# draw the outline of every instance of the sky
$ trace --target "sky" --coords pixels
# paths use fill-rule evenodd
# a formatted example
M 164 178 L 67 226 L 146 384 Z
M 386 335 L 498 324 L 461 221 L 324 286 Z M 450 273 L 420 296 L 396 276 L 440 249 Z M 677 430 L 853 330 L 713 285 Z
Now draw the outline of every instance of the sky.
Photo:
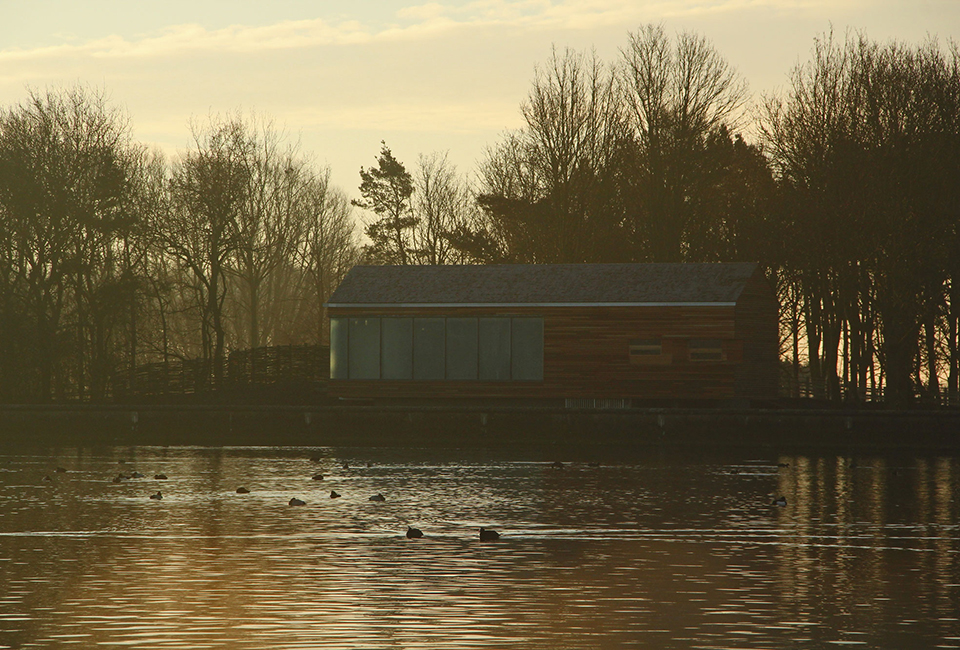
M 790 69 L 809 59 L 814 38 L 832 29 L 838 35 L 857 29 L 879 43 L 897 40 L 916 45 L 932 35 L 944 43 L 960 37 L 960 0 L 441 0 L 427 3 L 389 0 L 0 0 L 0 106 L 9 107 L 25 101 L 31 88 L 39 91 L 82 84 L 100 89 L 129 117 L 134 139 L 174 156 L 191 145 L 191 125 L 240 111 L 269 117 L 318 166 L 329 165 L 334 183 L 358 198 L 359 168 L 374 166 L 383 140 L 411 171 L 419 155 L 442 151 L 464 174 L 471 174 L 506 131 L 522 126 L 520 106 L 530 90 L 536 67 L 548 61 L 552 49 L 594 50 L 605 61 L 613 62 L 633 31 L 648 23 L 661 24 L 669 34 L 690 30 L 706 37 L 749 84 L 755 100 L 786 90 Z

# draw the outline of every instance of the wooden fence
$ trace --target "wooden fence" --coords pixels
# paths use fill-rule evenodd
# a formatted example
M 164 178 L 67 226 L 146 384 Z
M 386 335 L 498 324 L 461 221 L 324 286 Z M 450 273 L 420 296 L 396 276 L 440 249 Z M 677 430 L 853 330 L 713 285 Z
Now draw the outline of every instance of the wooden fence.
M 318 382 L 325 382 L 329 376 L 329 347 L 313 345 L 291 345 L 267 347 L 235 351 L 229 354 L 220 385 L 216 385 L 211 362 L 202 359 L 176 360 L 146 364 L 137 367 L 134 373 L 119 373 L 113 383 L 113 396 L 118 399 L 141 396 L 184 395 L 215 390 L 234 390 L 253 385 L 259 385 Z

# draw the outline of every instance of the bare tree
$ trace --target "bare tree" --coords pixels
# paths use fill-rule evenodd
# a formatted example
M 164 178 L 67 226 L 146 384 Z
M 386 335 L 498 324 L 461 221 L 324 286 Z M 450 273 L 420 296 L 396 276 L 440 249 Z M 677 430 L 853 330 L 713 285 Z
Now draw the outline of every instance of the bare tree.
M 219 386 L 222 380 L 225 360 L 226 328 L 224 320 L 224 303 L 227 293 L 227 274 L 229 265 L 239 246 L 239 217 L 245 201 L 250 180 L 248 161 L 250 144 L 242 123 L 236 120 L 212 121 L 205 127 L 194 127 L 195 150 L 184 153 L 174 168 L 171 183 L 171 208 L 164 233 L 166 248 L 192 280 L 192 288 L 200 314 L 200 332 L 202 356 L 211 366 L 213 386 Z
M 412 231 L 412 245 L 418 263 L 436 265 L 441 264 L 462 263 L 465 257 L 463 253 L 451 245 L 450 234 L 465 226 L 468 222 L 474 209 L 474 200 L 468 185 L 457 173 L 456 167 L 449 162 L 446 153 L 434 153 L 430 155 L 421 155 L 413 177 L 412 208 L 418 222 Z
M 649 25 L 630 35 L 628 47 L 622 51 L 621 72 L 632 112 L 637 150 L 632 177 L 636 185 L 636 211 L 632 218 L 636 247 L 646 249 L 652 261 L 684 261 L 683 244 L 690 222 L 701 216 L 692 210 L 691 199 L 713 182 L 705 165 L 704 149 L 710 136 L 723 127 L 735 130 L 736 119 L 746 100 L 746 84 L 703 37 L 683 32 L 672 43 L 661 26 Z
M 285 276 L 306 228 L 308 168 L 298 155 L 296 145 L 283 145 L 281 136 L 269 121 L 255 117 L 247 122 L 241 122 L 237 127 L 245 132 L 248 144 L 246 148 L 247 186 L 237 214 L 237 243 L 228 268 L 238 285 L 239 295 L 233 306 L 246 327 L 241 330 L 239 340 L 246 347 L 255 348 L 272 342 L 279 306 L 284 302 L 287 285 L 279 276 Z
M 567 50 L 560 54 L 555 51 L 546 67 L 537 69 L 533 88 L 521 108 L 527 126 L 487 153 L 487 159 L 481 168 L 478 202 L 485 215 L 480 223 L 459 229 L 454 239 L 461 248 L 475 259 L 534 262 L 614 261 L 627 255 L 620 232 L 624 209 L 620 170 L 630 136 L 616 75 L 595 56 Z
M 2 213 L 4 253 L 3 325 L 19 336 L 17 348 L 8 347 L 3 351 L 11 356 L 0 366 L 16 374 L 4 379 L 19 384 L 11 393 L 45 400 L 74 392 L 81 397 L 104 395 L 114 366 L 134 289 L 123 250 L 137 219 L 131 210 L 139 150 L 131 141 L 125 117 L 108 106 L 102 93 L 77 87 L 43 93 L 31 92 L 28 101 L 0 115 L 0 209 Z
M 297 261 L 306 282 L 302 293 L 311 297 L 310 304 L 315 307 L 306 310 L 307 317 L 315 326 L 309 330 L 315 332 L 316 343 L 327 343 L 330 338 L 324 304 L 346 274 L 360 259 L 360 248 L 348 196 L 341 190 L 330 183 L 330 169 L 326 168 L 321 174 L 311 177 L 305 189 L 308 215 L 305 224 L 304 235 L 297 250 Z

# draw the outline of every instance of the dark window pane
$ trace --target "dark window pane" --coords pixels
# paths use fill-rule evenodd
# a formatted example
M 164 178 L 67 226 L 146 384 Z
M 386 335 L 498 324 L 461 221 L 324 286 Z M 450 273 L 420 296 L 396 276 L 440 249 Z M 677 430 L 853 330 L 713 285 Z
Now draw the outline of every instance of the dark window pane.
M 473 380 L 478 378 L 478 323 L 476 318 L 446 318 L 446 380 Z
M 330 318 L 330 379 L 347 379 L 349 376 L 348 359 L 348 320 L 343 318 Z
M 351 379 L 378 379 L 380 375 L 380 318 L 350 318 L 349 323 L 349 375 Z
M 512 380 L 543 381 L 543 318 L 511 318 Z
M 629 355 L 634 356 L 660 355 L 662 352 L 661 339 L 638 339 L 630 341 L 629 348 Z
M 381 318 L 382 336 L 382 378 L 406 380 L 413 378 L 413 318 Z
M 510 379 L 511 365 L 511 353 L 510 318 L 479 318 L 479 379 L 490 381 L 506 381 Z
M 445 326 L 443 318 L 414 318 L 414 379 L 421 380 L 442 380 L 445 376 Z

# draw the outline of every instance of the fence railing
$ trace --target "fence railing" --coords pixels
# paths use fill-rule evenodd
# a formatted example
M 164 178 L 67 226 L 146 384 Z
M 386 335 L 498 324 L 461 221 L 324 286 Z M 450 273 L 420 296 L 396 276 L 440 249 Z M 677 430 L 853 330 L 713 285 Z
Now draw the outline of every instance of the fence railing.
M 133 373 L 127 372 L 118 374 L 113 383 L 113 397 L 173 395 L 184 395 L 218 389 L 233 389 L 251 385 L 261 385 L 278 383 L 324 381 L 329 378 L 329 347 L 316 345 L 291 345 L 287 346 L 275 346 L 235 351 L 229 354 L 224 366 L 222 379 L 217 383 L 211 361 L 201 359 L 175 360 L 139 365 Z

